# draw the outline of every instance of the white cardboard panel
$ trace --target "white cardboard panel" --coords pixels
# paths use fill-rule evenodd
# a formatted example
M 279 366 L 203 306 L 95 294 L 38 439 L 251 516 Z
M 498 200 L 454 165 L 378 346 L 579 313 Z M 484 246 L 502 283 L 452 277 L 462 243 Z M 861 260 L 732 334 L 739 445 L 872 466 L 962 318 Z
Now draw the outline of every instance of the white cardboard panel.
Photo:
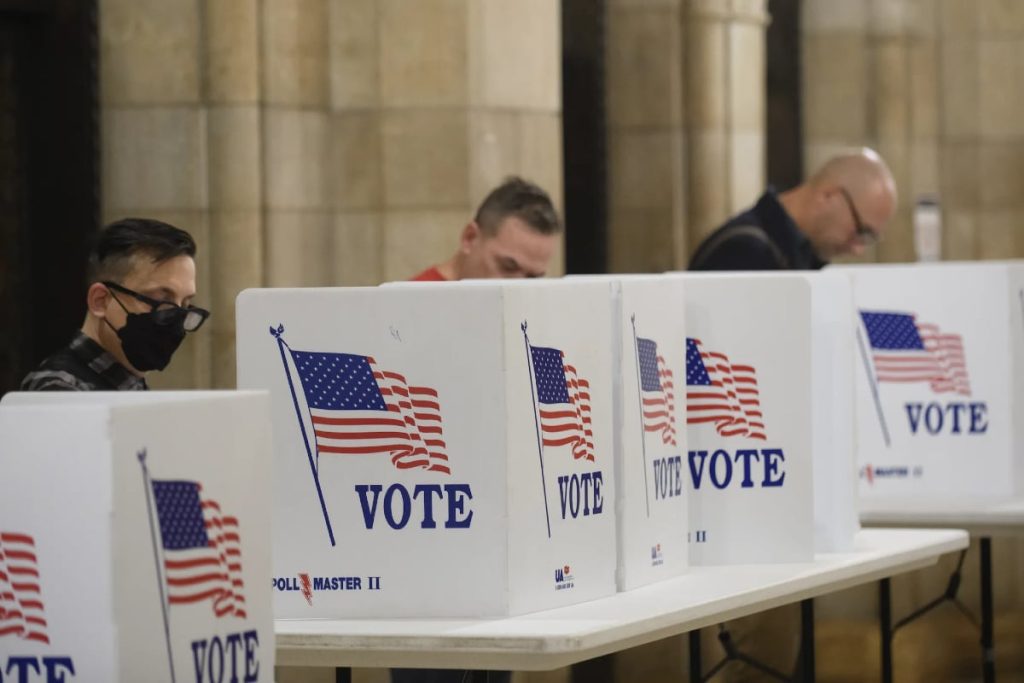
M 684 573 L 688 567 L 689 545 L 680 530 L 687 528 L 687 513 L 685 398 L 682 389 L 685 373 L 685 295 L 682 275 L 572 276 L 568 279 L 612 283 L 613 310 L 611 339 L 614 353 L 616 478 L 618 557 L 617 581 L 620 592 Z M 645 360 L 641 371 L 640 356 Z
M 495 616 L 567 604 L 614 592 L 614 559 L 603 552 L 614 543 L 613 475 L 610 424 L 611 404 L 607 335 L 609 312 L 606 287 L 544 283 L 516 285 L 481 282 L 367 288 L 246 291 L 238 300 L 239 386 L 269 388 L 272 397 L 275 495 L 274 536 L 275 614 L 280 617 L 405 616 Z M 531 346 L 558 349 L 592 386 L 593 461 L 574 459 L 571 446 L 538 446 L 539 425 L 526 340 L 521 325 L 526 321 Z M 364 453 L 352 453 L 366 419 L 388 418 L 385 397 L 396 387 L 423 387 L 433 392 L 430 422 L 410 416 L 415 426 L 368 442 Z M 312 387 L 318 381 L 331 386 L 339 382 L 372 396 L 372 403 L 317 397 Z M 608 504 L 593 515 L 593 475 L 599 468 Z M 576 501 L 577 518 L 562 519 L 562 476 L 582 488 L 565 488 L 568 512 Z M 424 449 L 435 457 L 417 457 L 408 445 L 419 437 L 439 442 Z M 440 424 L 441 434 L 424 432 L 422 427 Z M 428 495 L 434 510 L 428 515 L 424 503 Z M 372 356 L 375 375 L 365 377 Z M 325 370 L 304 365 L 326 363 Z
M 0 407 L 0 440 L 5 442 L 6 464 L 20 476 L 4 478 L 0 499 L 6 526 L 34 536 L 50 643 L 38 644 L 45 656 L 69 656 L 80 680 L 151 681 L 172 680 L 171 661 L 178 681 L 202 671 L 205 681 L 235 667 L 239 680 L 270 680 L 273 674 L 274 646 L 269 587 L 269 458 L 266 396 L 231 392 L 120 394 L 96 392 L 8 394 Z M 7 654 L 23 649 L 24 641 L 16 636 L 0 636 L 0 652 Z M 188 548 L 198 533 L 217 545 L 214 556 L 208 549 Z M 221 578 L 180 586 L 178 579 L 223 574 Z M 229 580 L 237 600 L 224 598 L 221 592 Z M 192 570 L 163 563 L 198 561 Z M 146 474 L 138 456 L 145 452 Z M 193 591 L 194 601 L 180 591 Z
M 1024 261 L 1016 261 L 1007 265 L 1009 275 L 1010 319 L 1011 375 L 1013 383 L 1012 390 L 1013 401 L 1012 418 L 1014 429 L 1012 440 L 1012 456 L 1014 464 L 1014 493 L 1024 492 Z
M 1015 445 L 1014 416 L 1020 415 L 1022 356 L 1017 327 L 1021 324 L 1020 263 L 952 263 L 842 268 L 852 280 L 858 313 L 857 390 L 858 460 L 860 468 L 860 496 L 876 498 L 905 497 L 946 500 L 952 497 L 1008 497 L 1020 491 L 1019 445 Z
M 853 549 L 854 536 L 860 527 L 857 509 L 857 481 L 854 388 L 855 333 L 852 291 L 848 278 L 836 273 L 825 272 L 805 275 L 811 287 L 812 301 L 812 392 L 815 523 L 815 549 L 819 552 L 847 552 Z
M 807 561 L 813 557 L 813 469 L 812 465 L 811 292 L 805 277 L 797 275 L 690 274 L 686 276 L 686 327 L 688 338 L 687 375 L 688 468 L 691 490 L 689 517 L 690 563 L 704 565 L 761 562 Z M 742 389 L 731 396 L 730 387 Z
M 34 596 L 43 606 L 30 612 L 46 621 L 38 627 L 48 641 L 30 639 L 14 632 L 0 637 L 0 666 L 10 675 L 14 676 L 9 660 L 15 657 L 36 657 L 41 669 L 43 657 L 53 658 L 55 669 L 68 674 L 68 663 L 79 680 L 119 681 L 112 567 L 112 531 L 109 519 L 113 505 L 111 461 L 107 414 L 102 408 L 82 406 L 62 411 L 56 428 L 53 411 L 41 408 L 10 408 L 0 405 L 0 434 L 4 476 L 0 481 L 0 543 L 6 572 L 16 564 L 8 555 L 12 550 L 34 551 L 35 560 L 16 563 L 38 572 L 40 591 Z M 11 534 L 30 536 L 33 545 L 12 543 Z M 15 619 L 0 621 L 8 627 L 25 627 Z M 94 615 L 89 620 L 80 618 L 83 613 Z M 67 659 L 67 665 L 57 665 L 59 659 Z M 10 610 L 10 601 L 4 601 L 5 610 Z

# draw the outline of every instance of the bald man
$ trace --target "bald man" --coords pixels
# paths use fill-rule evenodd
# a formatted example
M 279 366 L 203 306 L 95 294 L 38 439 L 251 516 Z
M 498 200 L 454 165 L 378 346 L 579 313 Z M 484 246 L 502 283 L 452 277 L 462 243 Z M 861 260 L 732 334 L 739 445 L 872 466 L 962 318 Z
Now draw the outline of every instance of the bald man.
M 732 218 L 703 241 L 690 260 L 690 270 L 804 270 L 819 269 L 838 256 L 862 254 L 866 248 L 881 239 L 896 209 L 897 191 L 891 172 L 880 156 L 872 150 L 865 148 L 831 158 L 805 182 L 779 195 L 770 187 L 752 208 Z

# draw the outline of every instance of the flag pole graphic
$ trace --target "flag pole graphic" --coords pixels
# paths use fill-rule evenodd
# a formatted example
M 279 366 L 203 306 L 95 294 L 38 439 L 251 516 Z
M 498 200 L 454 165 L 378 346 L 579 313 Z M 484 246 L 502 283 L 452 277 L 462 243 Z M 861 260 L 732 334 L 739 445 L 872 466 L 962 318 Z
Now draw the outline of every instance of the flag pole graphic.
M 168 606 L 164 591 L 165 586 L 161 566 L 153 517 L 152 487 L 146 463 L 147 452 L 144 448 L 136 454 L 141 466 L 146 496 L 147 515 L 149 523 L 153 548 L 154 560 L 158 582 L 168 656 L 172 683 L 176 681 L 169 629 Z
M 631 316 L 634 344 L 634 356 L 636 367 L 638 405 L 640 414 L 641 439 L 643 467 L 645 487 L 645 497 L 647 516 L 650 517 L 649 494 L 649 490 L 647 470 L 646 447 L 646 428 L 644 422 L 644 418 L 642 402 L 642 380 L 640 372 L 639 359 L 639 352 L 635 321 L 635 312 Z
M 548 537 L 551 538 L 550 518 L 546 490 L 546 482 L 544 469 L 543 448 L 540 432 L 538 411 L 535 387 L 536 387 L 531 349 L 527 332 L 527 322 L 524 320 L 521 324 L 521 329 L 524 335 L 524 341 L 526 349 L 528 370 L 530 375 L 530 379 L 532 406 L 534 414 L 541 474 L 542 490 L 545 506 L 545 511 Z
M 891 445 L 889 433 L 880 402 L 879 394 L 876 381 L 870 364 L 859 324 L 856 333 L 862 359 L 871 389 L 885 443 L 888 448 Z
M 270 327 L 270 333 L 277 341 L 293 402 L 306 450 L 311 472 L 319 499 L 331 545 L 335 547 L 336 543 L 329 515 L 326 506 L 318 474 L 318 459 L 315 463 L 313 456 L 295 389 L 285 353 L 286 344 L 282 337 L 284 330 L 283 324 L 279 324 L 277 328 Z

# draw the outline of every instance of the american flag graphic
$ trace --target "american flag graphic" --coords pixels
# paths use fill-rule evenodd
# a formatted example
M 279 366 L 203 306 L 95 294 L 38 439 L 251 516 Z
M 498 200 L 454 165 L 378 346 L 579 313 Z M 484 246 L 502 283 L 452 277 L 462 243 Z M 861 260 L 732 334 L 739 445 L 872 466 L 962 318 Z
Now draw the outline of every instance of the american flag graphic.
M 564 362 L 564 354 L 560 349 L 530 346 L 539 405 L 540 424 L 543 445 L 555 447 L 567 445 L 571 446 L 574 459 L 595 460 L 591 417 L 590 386 L 588 381 L 580 377 L 573 366 Z
M 365 455 L 381 454 L 390 456 L 392 464 L 399 469 L 419 468 L 451 474 L 442 429 L 442 421 L 438 392 L 430 387 L 409 385 L 403 375 L 379 369 L 373 357 L 352 354 L 291 351 L 300 379 L 313 426 L 318 454 Z
M 643 424 L 645 432 L 660 432 L 664 444 L 676 446 L 674 387 L 673 373 L 668 367 L 664 358 L 658 354 L 657 345 L 653 340 L 637 337 L 637 351 L 639 368 Z
M 964 395 L 971 395 L 962 338 L 959 334 L 942 333 L 937 325 L 919 322 L 913 313 L 860 311 L 868 335 L 878 381 L 900 383 L 928 382 L 935 393 L 954 392 Z
M 239 525 L 237 518 L 222 513 L 219 503 L 203 496 L 201 483 L 190 481 L 152 480 L 152 486 L 162 542 L 168 603 L 172 605 L 192 604 L 210 601 L 216 617 L 246 617 Z
M 16 636 L 22 639 L 49 643 L 41 591 L 41 585 L 34 540 L 32 536 L 20 533 L 0 532 L 0 636 Z
M 760 403 L 756 371 L 751 365 L 733 364 L 725 354 L 706 350 L 699 339 L 687 338 L 687 424 L 714 423 L 719 434 L 726 437 L 739 436 L 762 440 L 766 439 Z

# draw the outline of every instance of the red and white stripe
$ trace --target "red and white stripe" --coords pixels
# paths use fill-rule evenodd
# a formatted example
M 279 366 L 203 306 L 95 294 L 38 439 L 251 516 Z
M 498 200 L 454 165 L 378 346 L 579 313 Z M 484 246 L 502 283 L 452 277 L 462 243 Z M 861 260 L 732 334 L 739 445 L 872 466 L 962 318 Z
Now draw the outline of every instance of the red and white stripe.
M 664 444 L 676 446 L 676 439 L 674 390 L 674 379 L 672 371 L 668 368 L 665 360 L 661 355 L 657 355 L 656 360 L 659 379 L 661 386 L 661 391 L 642 391 L 642 407 L 644 428 L 646 432 L 660 432 Z
M 236 516 L 222 515 L 219 503 L 202 497 L 201 487 L 198 483 L 204 522 L 209 541 L 208 548 L 194 548 L 165 551 L 165 576 L 168 589 L 168 603 L 173 604 L 189 604 L 212 600 L 214 613 L 219 617 L 230 616 L 246 618 L 239 525 Z
M 715 423 L 718 433 L 723 436 L 743 436 L 755 439 L 766 440 L 765 431 L 759 397 L 759 392 L 756 371 L 751 365 L 732 364 L 726 354 L 706 351 L 699 340 L 695 340 L 712 385 L 708 387 L 694 386 L 687 388 L 687 424 Z
M 539 410 L 543 446 L 558 446 L 571 445 L 574 459 L 595 460 L 591 414 L 591 398 L 589 381 L 579 377 L 575 367 L 564 362 L 564 353 L 563 361 L 569 404 L 542 404 Z
M 318 452 L 324 454 L 363 455 L 388 454 L 397 469 L 420 468 L 450 474 L 437 391 L 429 387 L 409 386 L 404 375 L 379 369 L 372 357 L 366 357 L 387 407 L 387 413 L 377 410 L 335 410 L 310 408 Z
M 22 639 L 45 643 L 49 641 L 42 597 L 40 576 L 34 540 L 30 535 L 0 531 L 0 636 L 16 636 Z
M 878 382 L 900 383 L 929 382 L 932 390 L 938 393 L 953 392 L 968 396 L 971 392 L 967 371 L 963 343 L 961 335 L 941 333 L 937 325 L 914 321 L 925 349 L 908 351 L 888 350 L 875 350 L 874 359 Z

